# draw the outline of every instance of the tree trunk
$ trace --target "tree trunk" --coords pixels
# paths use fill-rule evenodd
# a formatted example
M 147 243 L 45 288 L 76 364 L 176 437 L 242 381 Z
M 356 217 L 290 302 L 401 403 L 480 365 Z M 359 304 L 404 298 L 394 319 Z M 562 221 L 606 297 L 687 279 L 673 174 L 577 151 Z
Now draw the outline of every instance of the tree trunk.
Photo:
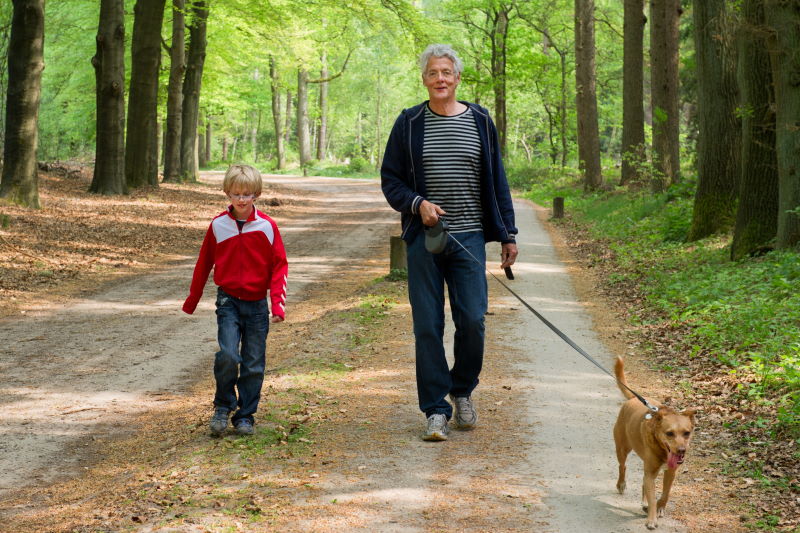
M 377 74 L 376 96 L 375 143 L 375 147 L 374 151 L 375 155 L 375 164 L 376 170 L 379 170 L 383 159 L 381 147 L 382 146 L 383 136 L 381 130 L 381 115 L 382 99 L 381 97 L 383 93 L 382 86 L 382 81 L 380 73 Z
M 164 148 L 165 153 L 164 174 L 164 182 L 174 182 L 180 180 L 180 143 L 182 124 L 182 107 L 183 103 L 182 82 L 186 68 L 185 61 L 185 31 L 184 0 L 173 0 L 173 9 L 172 34 L 170 50 L 170 72 L 167 93 L 167 118 Z
M 741 123 L 737 117 L 738 95 L 735 75 L 736 63 L 730 26 L 724 0 L 705 0 L 694 5 L 693 12 L 698 101 L 698 123 L 699 133 L 697 151 L 698 184 L 695 197 L 692 224 L 688 237 L 691 242 L 730 229 L 735 218 L 735 209 L 741 172 L 740 162 L 741 146 Z
M 212 160 L 212 153 L 211 149 L 212 141 L 211 120 L 210 117 L 206 118 L 205 143 L 205 154 L 207 159 L 207 163 Z
M 594 0 L 575 0 L 575 36 L 576 58 L 576 102 L 578 126 L 577 130 L 580 167 L 584 174 L 584 190 L 596 190 L 602 185 L 596 93 L 594 14 Z
M 102 0 L 100 4 L 100 12 L 96 42 L 96 54 L 92 59 L 96 80 L 96 142 L 94 176 L 88 191 L 106 195 L 128 193 L 125 177 L 125 110 L 124 93 L 125 71 L 125 37 L 124 0 Z
M 204 148 L 205 148 L 204 138 L 204 134 L 202 132 L 198 132 L 197 139 L 198 167 L 207 165 L 207 159 Z
M 276 146 L 276 165 L 277 169 L 283 169 L 285 166 L 285 155 L 284 140 L 283 123 L 281 114 L 280 91 L 279 80 L 274 58 L 270 56 L 270 75 L 271 81 L 272 109 Z
M 255 112 L 257 115 L 256 120 L 254 120 L 251 130 L 251 141 L 253 156 L 253 161 L 256 162 L 258 161 L 258 148 L 257 144 L 258 133 L 260 121 L 260 110 L 256 110 Z
M 492 30 L 492 52 L 491 56 L 493 81 L 495 101 L 494 120 L 498 133 L 501 153 L 505 153 L 506 149 L 507 128 L 506 105 L 506 74 L 507 52 L 506 40 L 508 32 L 510 7 L 502 3 L 494 14 L 494 26 Z
M 6 111 L 5 107 L 7 94 L 8 56 L 8 48 L 10 36 L 10 32 L 11 24 L 4 24 L 0 26 L 0 145 L 4 145 Z
M 196 0 L 192 9 L 192 19 L 189 29 L 190 36 L 185 75 L 183 85 L 183 96 L 181 142 L 181 162 L 180 173 L 182 181 L 197 181 L 198 175 L 195 170 L 197 166 L 197 155 L 195 149 L 195 144 L 198 127 L 199 113 L 199 101 L 207 43 L 206 38 L 206 30 L 208 14 L 208 2 L 204 0 Z
M 568 97 L 567 81 L 566 50 L 559 52 L 560 58 L 561 84 L 560 88 L 561 100 L 559 107 L 559 119 L 560 125 L 559 127 L 561 143 L 561 167 L 564 168 L 567 166 L 568 149 L 567 130 L 567 95 Z
M 44 65 L 43 53 L 44 33 L 44 0 L 14 0 L 10 37 L 8 45 L 8 88 L 6 100 L 6 120 L 3 170 L 0 182 L 0 197 L 26 207 L 39 208 L 37 163 L 38 129 L 38 115 L 41 93 L 41 78 Z
M 321 81 L 319 89 L 319 98 L 320 120 L 317 132 L 317 159 L 321 161 L 325 159 L 325 152 L 327 141 L 328 96 L 328 81 Z M 321 79 L 326 80 L 329 75 L 327 64 L 327 56 L 323 51 L 322 60 L 322 66 L 320 74 Z
M 679 0 L 650 0 L 651 87 L 651 103 L 653 119 L 653 161 L 655 174 L 653 186 L 656 191 L 664 190 L 665 186 L 679 181 L 680 171 L 678 70 L 679 62 L 679 19 L 682 12 Z
M 311 158 L 310 135 L 308 113 L 308 72 L 303 68 L 299 68 L 298 73 L 297 104 L 297 118 L 296 122 L 297 130 L 298 150 L 300 161 L 300 166 L 304 167 L 310 162 Z
M 766 21 L 772 31 L 769 46 L 770 60 L 775 91 L 776 125 L 776 151 L 779 182 L 779 192 L 777 234 L 776 244 L 778 248 L 791 248 L 800 243 L 800 59 L 797 54 L 800 49 L 800 7 L 797 1 L 775 0 L 765 0 L 764 6 Z
M 644 125 L 644 56 L 643 51 L 645 18 L 644 13 L 644 0 L 625 0 L 624 5 L 623 85 L 623 128 L 621 150 L 621 171 L 620 186 L 641 180 L 640 170 L 646 159 Z
M 222 143 L 222 161 L 227 163 L 228 159 L 228 140 L 227 136 L 223 136 Z
M 137 0 L 134 9 L 134 25 L 132 38 L 130 92 L 128 107 L 125 171 L 127 185 L 132 188 L 148 185 L 158 186 L 158 147 L 157 120 L 159 71 L 161 55 L 161 28 L 163 19 L 165 0 Z
M 738 56 L 737 75 L 741 101 L 740 107 L 748 112 L 742 113 L 742 136 L 741 175 L 739 200 L 730 258 L 737 260 L 767 246 L 774 238 L 777 231 L 778 209 L 778 171 L 775 147 L 775 118 L 772 76 L 769 64 L 764 24 L 763 0 L 744 0 L 741 7 L 742 24 L 738 37 Z
M 284 137 L 285 144 L 289 144 L 292 128 L 291 120 L 292 114 L 292 92 L 287 89 L 285 118 Z

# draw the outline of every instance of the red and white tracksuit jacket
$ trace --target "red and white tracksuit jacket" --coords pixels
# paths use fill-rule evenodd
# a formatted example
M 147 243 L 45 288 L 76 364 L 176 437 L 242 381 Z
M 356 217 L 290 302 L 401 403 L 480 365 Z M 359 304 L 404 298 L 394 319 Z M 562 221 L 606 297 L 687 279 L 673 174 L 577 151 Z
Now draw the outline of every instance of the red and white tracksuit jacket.
M 272 316 L 285 317 L 286 290 L 288 266 L 285 250 L 277 225 L 270 217 L 255 208 L 241 230 L 229 209 L 212 220 L 202 244 L 190 287 L 190 293 L 182 308 L 188 315 L 193 313 L 201 297 L 211 269 L 214 268 L 214 282 L 228 294 L 241 300 L 253 301 L 265 298 L 269 290 Z

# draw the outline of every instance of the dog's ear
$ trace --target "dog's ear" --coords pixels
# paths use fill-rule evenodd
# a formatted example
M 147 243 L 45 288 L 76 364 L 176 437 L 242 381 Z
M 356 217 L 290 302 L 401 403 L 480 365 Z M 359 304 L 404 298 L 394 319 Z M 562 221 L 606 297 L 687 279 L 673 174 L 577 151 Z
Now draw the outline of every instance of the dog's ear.
M 695 423 L 695 418 L 696 410 L 692 409 L 687 409 L 689 410 L 684 410 L 680 413 L 683 415 L 689 417 L 693 424 Z

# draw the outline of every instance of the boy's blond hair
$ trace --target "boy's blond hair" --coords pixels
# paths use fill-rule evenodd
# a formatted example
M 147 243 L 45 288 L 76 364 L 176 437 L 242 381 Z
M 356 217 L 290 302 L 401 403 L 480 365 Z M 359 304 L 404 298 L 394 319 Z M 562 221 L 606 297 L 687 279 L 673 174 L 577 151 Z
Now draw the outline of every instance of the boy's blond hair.
M 234 188 L 243 189 L 253 194 L 257 197 L 262 193 L 262 178 L 258 170 L 251 166 L 238 164 L 230 166 L 225 175 L 223 183 L 223 191 L 228 195 Z

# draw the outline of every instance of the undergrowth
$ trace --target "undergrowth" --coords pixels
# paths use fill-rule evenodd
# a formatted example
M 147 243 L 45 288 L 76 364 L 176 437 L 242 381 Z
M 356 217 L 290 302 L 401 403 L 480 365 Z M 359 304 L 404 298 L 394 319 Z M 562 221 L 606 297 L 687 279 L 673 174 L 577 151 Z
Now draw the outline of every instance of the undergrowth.
M 765 428 L 773 438 L 787 437 L 800 440 L 800 254 L 796 251 L 777 251 L 735 262 L 729 260 L 730 235 L 717 235 L 692 243 L 685 242 L 691 220 L 693 184 L 687 183 L 658 194 L 648 192 L 609 191 L 587 194 L 573 184 L 528 183 L 527 197 L 544 206 L 550 206 L 555 195 L 564 197 L 567 211 L 574 222 L 587 229 L 592 239 L 602 242 L 613 259 L 616 272 L 610 282 L 636 283 L 646 298 L 645 305 L 661 319 L 690 331 L 684 343 L 692 357 L 713 357 L 736 373 L 749 376 L 739 384 L 741 397 L 773 406 L 776 416 Z

